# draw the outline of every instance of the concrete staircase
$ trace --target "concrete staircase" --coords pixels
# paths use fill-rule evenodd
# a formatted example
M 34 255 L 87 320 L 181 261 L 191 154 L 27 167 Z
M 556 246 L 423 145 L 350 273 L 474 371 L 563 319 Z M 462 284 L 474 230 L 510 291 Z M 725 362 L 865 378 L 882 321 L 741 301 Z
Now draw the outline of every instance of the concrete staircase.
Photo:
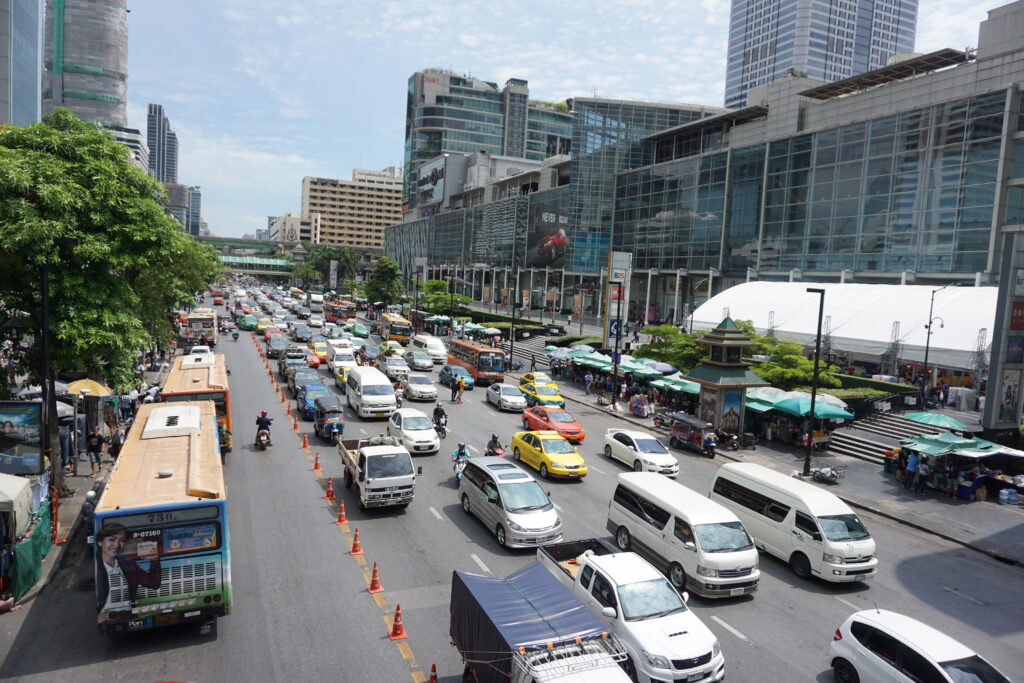
M 854 421 L 846 427 L 835 430 L 831 436 L 828 451 L 834 453 L 857 458 L 878 464 L 882 463 L 885 452 L 897 446 L 901 439 L 915 438 L 925 434 L 932 434 L 941 431 L 937 428 L 921 424 L 892 413 L 881 413 Z
M 846 429 L 836 429 L 831 435 L 827 452 L 852 457 L 881 465 L 883 461 L 885 452 L 890 450 L 893 446 L 869 439 Z
M 925 434 L 932 434 L 944 431 L 939 428 L 915 422 L 898 415 L 890 413 L 881 413 L 854 421 L 850 426 L 861 431 L 873 433 L 898 440 L 918 437 Z

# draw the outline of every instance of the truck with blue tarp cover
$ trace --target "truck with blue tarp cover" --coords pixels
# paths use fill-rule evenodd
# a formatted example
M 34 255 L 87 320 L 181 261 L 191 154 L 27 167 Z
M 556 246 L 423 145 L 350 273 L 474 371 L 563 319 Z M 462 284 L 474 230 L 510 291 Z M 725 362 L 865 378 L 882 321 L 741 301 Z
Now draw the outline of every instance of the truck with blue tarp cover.
M 560 683 L 624 683 L 630 680 L 620 666 L 626 655 L 622 646 L 614 636 L 609 635 L 597 618 L 541 564 L 535 562 L 502 579 L 478 575 L 457 570 L 453 572 L 450 608 L 450 638 L 465 662 L 464 680 L 480 683 L 543 683 L 551 680 Z

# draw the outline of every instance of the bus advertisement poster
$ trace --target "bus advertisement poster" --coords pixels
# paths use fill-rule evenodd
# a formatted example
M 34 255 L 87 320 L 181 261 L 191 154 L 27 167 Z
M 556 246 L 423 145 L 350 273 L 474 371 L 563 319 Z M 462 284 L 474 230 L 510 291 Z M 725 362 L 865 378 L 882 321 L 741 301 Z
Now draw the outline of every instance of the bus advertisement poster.
M 45 465 L 42 455 L 42 402 L 0 401 L 0 473 L 15 475 L 38 475 L 43 473 Z

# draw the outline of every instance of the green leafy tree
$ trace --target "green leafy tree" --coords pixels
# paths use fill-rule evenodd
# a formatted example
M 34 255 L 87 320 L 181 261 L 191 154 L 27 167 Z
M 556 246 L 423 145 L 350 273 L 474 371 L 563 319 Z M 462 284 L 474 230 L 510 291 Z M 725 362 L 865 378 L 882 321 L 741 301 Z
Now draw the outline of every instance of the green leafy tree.
M 468 312 L 465 306 L 472 300 L 469 296 L 449 292 L 449 283 L 445 280 L 429 280 L 420 284 L 419 293 L 420 309 L 436 314 L 447 314 L 451 309 L 455 315 Z
M 791 341 L 768 338 L 760 338 L 763 349 L 769 360 L 758 365 L 754 369 L 756 373 L 773 386 L 786 390 L 792 390 L 798 387 L 810 386 L 813 379 L 813 360 L 808 360 L 799 344 Z M 834 376 L 832 367 L 824 363 L 819 363 L 818 387 L 841 387 L 840 381 Z
M 379 259 L 375 265 L 365 284 L 366 297 L 372 302 L 381 301 L 386 305 L 400 301 L 403 297 L 405 291 L 402 280 L 402 272 L 400 264 L 392 258 L 384 256 Z
M 313 245 L 303 240 L 302 245 L 308 252 L 306 258 L 294 266 L 293 275 L 307 284 L 313 283 L 324 284 L 329 283 L 330 263 L 333 259 L 338 261 L 337 276 L 339 281 L 352 277 L 356 274 L 359 262 L 359 255 L 349 247 L 340 247 L 322 244 Z
M 683 371 L 690 370 L 709 354 L 706 346 L 698 342 L 699 337 L 680 332 L 677 328 L 669 324 L 643 327 L 643 333 L 651 335 L 654 340 L 650 343 L 643 345 L 637 350 L 637 356 L 668 363 Z

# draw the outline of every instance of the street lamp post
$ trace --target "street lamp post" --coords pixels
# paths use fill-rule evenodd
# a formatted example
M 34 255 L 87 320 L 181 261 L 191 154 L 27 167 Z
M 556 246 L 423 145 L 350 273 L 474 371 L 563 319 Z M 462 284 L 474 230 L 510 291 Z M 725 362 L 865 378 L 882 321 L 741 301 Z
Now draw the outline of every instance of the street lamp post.
M 617 312 L 616 314 L 617 324 L 615 344 L 615 349 L 613 357 L 613 386 L 611 400 L 611 406 L 612 410 L 617 410 L 616 400 L 619 389 L 618 366 L 619 368 L 620 351 L 623 323 L 621 315 L 622 303 L 624 296 L 625 281 L 617 284 Z
M 927 411 L 927 398 L 931 381 L 929 363 L 930 339 L 933 332 L 934 320 L 940 320 L 940 328 L 944 328 L 944 319 L 939 316 L 933 316 L 935 295 L 944 289 L 954 285 L 947 285 L 942 287 L 932 290 L 930 298 L 930 303 L 928 321 L 925 326 L 926 332 L 926 343 L 924 359 L 924 377 L 922 385 L 922 399 L 923 409 Z
M 820 295 L 815 346 L 814 364 L 811 389 L 810 410 L 808 417 L 808 427 L 806 435 L 805 454 L 803 469 L 803 476 L 810 476 L 811 459 L 814 437 L 814 423 L 819 370 L 823 313 L 825 290 L 821 288 L 807 288 L 806 292 Z

